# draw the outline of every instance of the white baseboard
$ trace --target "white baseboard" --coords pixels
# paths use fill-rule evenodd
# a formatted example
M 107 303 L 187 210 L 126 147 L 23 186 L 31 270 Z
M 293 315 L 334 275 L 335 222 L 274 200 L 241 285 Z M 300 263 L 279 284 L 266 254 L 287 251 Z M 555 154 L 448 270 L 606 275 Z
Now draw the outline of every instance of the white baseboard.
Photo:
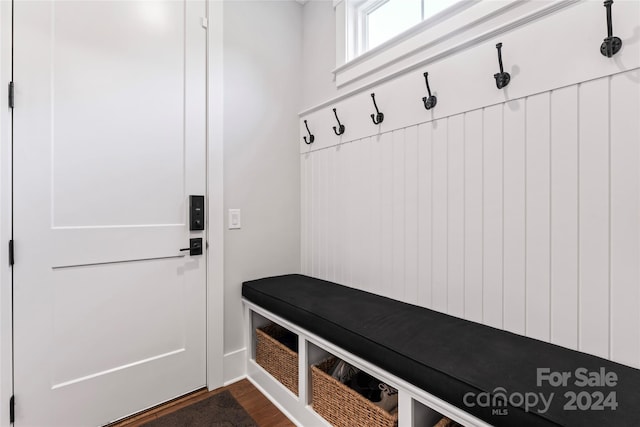
M 224 369 L 223 372 L 224 386 L 234 383 L 246 377 L 246 349 L 243 348 L 238 350 L 225 354 L 223 364 Z

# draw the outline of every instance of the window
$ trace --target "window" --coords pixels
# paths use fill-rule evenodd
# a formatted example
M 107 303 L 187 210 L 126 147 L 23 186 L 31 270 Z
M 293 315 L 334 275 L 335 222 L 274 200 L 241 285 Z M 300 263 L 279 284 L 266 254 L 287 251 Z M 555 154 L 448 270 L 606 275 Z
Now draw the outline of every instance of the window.
M 429 18 L 448 8 L 460 0 L 348 0 L 348 33 L 349 37 L 348 56 L 347 60 L 352 59 L 380 45 L 424 20 Z

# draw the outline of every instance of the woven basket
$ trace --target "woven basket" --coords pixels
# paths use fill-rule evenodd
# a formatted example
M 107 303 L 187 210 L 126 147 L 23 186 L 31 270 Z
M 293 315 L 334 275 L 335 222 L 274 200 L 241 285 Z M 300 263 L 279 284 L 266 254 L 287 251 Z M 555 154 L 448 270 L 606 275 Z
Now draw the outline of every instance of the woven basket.
M 280 326 L 275 324 L 271 324 L 265 327 L 256 329 L 256 362 L 281 383 L 296 395 L 298 395 L 298 354 L 278 341 L 278 338 L 287 331 Z
M 331 358 L 311 367 L 312 377 L 312 404 L 315 411 L 335 427 L 396 427 L 398 418 L 397 410 L 393 415 L 387 412 L 344 384 L 335 379 L 328 374 L 334 365 L 338 362 L 338 358 Z

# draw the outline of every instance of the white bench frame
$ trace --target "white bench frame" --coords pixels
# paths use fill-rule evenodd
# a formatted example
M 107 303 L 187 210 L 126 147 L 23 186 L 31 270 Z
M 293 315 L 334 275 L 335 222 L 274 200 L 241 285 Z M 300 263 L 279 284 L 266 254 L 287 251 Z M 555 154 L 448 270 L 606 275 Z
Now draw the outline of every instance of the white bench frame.
M 318 415 L 311 407 L 311 377 L 310 366 L 324 359 L 330 353 L 397 389 L 399 399 L 398 416 L 398 427 L 422 427 L 435 424 L 441 416 L 445 416 L 466 426 L 486 427 L 490 425 L 465 411 L 427 392 L 314 334 L 262 308 L 243 298 L 245 338 L 247 351 L 246 370 L 248 379 L 294 423 L 302 427 L 322 427 L 331 425 Z M 299 387 L 299 396 L 295 395 L 255 362 L 255 329 L 269 322 L 274 322 L 284 327 L 297 335 L 299 340 Z

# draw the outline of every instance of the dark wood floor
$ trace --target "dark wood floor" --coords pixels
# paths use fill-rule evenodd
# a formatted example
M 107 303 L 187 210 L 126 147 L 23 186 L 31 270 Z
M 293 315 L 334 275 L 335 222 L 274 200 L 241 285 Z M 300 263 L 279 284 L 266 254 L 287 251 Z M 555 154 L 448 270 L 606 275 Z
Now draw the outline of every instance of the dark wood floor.
M 189 405 L 226 390 L 230 391 L 231 393 L 239 403 L 256 422 L 261 427 L 292 427 L 295 425 L 289 420 L 257 389 L 246 379 L 225 387 L 210 392 L 205 389 L 200 390 L 134 416 L 109 426 L 110 427 L 137 427 L 152 420 L 175 411 Z

